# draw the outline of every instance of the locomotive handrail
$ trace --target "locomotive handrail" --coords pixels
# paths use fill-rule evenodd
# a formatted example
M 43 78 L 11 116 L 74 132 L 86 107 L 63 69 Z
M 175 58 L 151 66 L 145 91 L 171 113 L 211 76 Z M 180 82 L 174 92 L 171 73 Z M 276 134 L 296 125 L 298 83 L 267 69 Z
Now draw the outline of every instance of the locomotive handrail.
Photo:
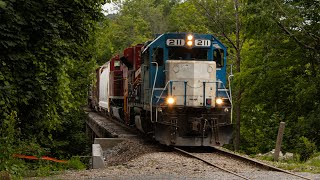
M 169 84 L 170 80 L 166 83 L 166 84 L 161 93 L 160 92 L 160 97 L 159 95 L 158 99 L 156 103 L 158 103 L 160 99 L 161 98 L 163 93 L 166 89 L 167 85 Z
M 232 78 L 234 77 L 232 69 L 233 69 L 233 65 L 231 63 L 230 68 L 230 75 L 228 77 L 229 88 L 230 96 L 231 102 L 230 100 L 231 106 L 231 117 L 230 120 L 232 124 L 233 118 L 233 109 L 232 94 L 231 79 Z
M 173 80 L 171 80 L 167 81 L 167 82 L 160 95 L 158 98 L 157 102 L 155 103 L 158 103 L 160 99 L 161 98 L 163 93 L 166 89 L 169 83 L 178 82 L 186 82 L 186 83 L 189 81 L 180 81 L 176 80 L 172 81 Z M 169 85 L 172 86 L 172 85 L 173 84 Z M 172 94 L 172 89 L 171 92 Z
M 149 49 L 150 46 L 164 35 L 165 34 L 162 34 L 155 39 L 143 49 L 142 54 L 145 53 L 146 50 Z
M 169 83 L 170 83 L 171 89 L 172 87 L 172 83 L 175 82 L 182 82 L 186 83 L 189 81 L 177 80 L 171 80 L 167 81 L 167 82 L 160 95 L 158 98 L 157 102 L 155 103 L 158 103 L 159 102 L 161 97 L 162 97 L 163 93 L 166 89 Z M 228 90 L 225 86 L 223 82 L 221 81 L 211 81 L 207 82 L 202 82 L 204 85 L 204 90 L 205 88 L 205 84 L 208 83 L 218 83 L 222 84 L 224 90 Z M 231 94 L 230 96 L 228 92 L 226 92 L 228 98 L 231 104 L 232 107 L 232 103 Z M 216 95 L 217 93 L 218 88 L 216 86 Z M 171 90 L 171 96 L 172 94 L 172 88 Z M 185 87 L 185 92 L 186 90 L 186 85 Z M 186 94 L 185 95 L 186 97 Z
M 159 97 L 157 97 L 158 99 L 156 103 L 157 105 L 160 100 L 162 96 L 164 91 L 166 90 L 169 83 L 170 83 L 170 88 L 171 88 L 170 92 L 172 96 L 172 86 L 173 82 L 184 82 L 185 86 L 184 87 L 184 93 L 185 91 L 184 98 L 184 105 L 186 105 L 186 86 L 188 81 L 180 80 L 168 80 L 166 84 L 162 91 L 161 92 Z M 232 111 L 233 103 L 232 105 L 231 93 L 229 96 L 229 92 L 228 94 L 227 89 L 222 81 L 218 81 L 206 82 L 204 80 L 203 85 L 203 93 L 204 91 L 203 98 L 203 103 L 205 107 L 205 84 L 208 83 L 221 83 L 223 87 L 225 91 L 226 89 L 226 94 L 230 102 L 231 106 L 231 114 L 232 116 Z M 153 124 L 154 122 L 152 119 L 152 103 L 153 95 L 155 87 L 156 77 L 155 77 L 155 78 L 154 85 L 152 91 L 151 99 L 150 103 L 151 121 Z M 157 116 L 158 112 L 156 109 L 156 117 L 155 122 L 157 122 Z M 218 86 L 216 86 L 216 96 L 218 93 Z M 231 75 L 227 78 L 231 78 L 233 75 Z M 159 65 L 155 62 L 151 62 L 154 63 L 156 63 L 156 65 Z M 158 68 L 156 71 L 156 76 Z M 231 117 L 231 121 L 232 123 L 232 119 Z
M 186 81 L 175 81 L 169 80 L 166 84 L 161 93 L 160 92 L 160 97 L 159 95 L 157 102 L 156 103 L 157 105 L 159 101 L 162 96 L 163 92 L 165 91 L 169 83 L 171 84 L 171 88 L 172 86 L 172 84 L 170 83 L 175 82 L 184 82 L 185 84 L 188 82 Z M 158 112 L 156 109 L 156 123 L 157 121 Z M 186 92 L 186 86 L 185 87 L 185 94 Z M 172 89 L 171 92 L 172 94 Z M 185 96 L 186 98 L 186 93 Z M 151 99 L 153 98 L 152 96 Z M 151 101 L 152 103 L 152 100 Z
M 233 109 L 233 106 L 231 90 L 230 81 L 231 83 L 231 77 L 235 76 L 232 74 L 232 71 L 231 73 L 228 77 L 229 85 L 229 93 L 226 91 L 227 96 L 229 100 L 231 107 L 231 118 L 230 120 L 232 124 Z M 214 83 L 221 83 L 224 89 L 224 90 L 228 90 L 227 89 L 222 81 L 218 81 Z M 213 83 L 215 82 L 211 82 L 209 83 Z M 205 87 L 204 88 L 205 90 Z
M 151 95 L 150 106 L 150 110 L 151 122 L 154 123 L 154 121 L 152 119 L 152 115 L 153 117 L 152 112 L 152 105 L 153 95 L 154 91 L 157 78 L 158 68 L 158 63 L 156 62 L 151 62 L 152 65 L 152 63 L 156 64 L 156 71 L 154 81 L 152 90 Z M 157 117 L 156 120 L 157 122 Z
M 231 97 L 227 91 L 229 89 L 227 89 L 222 81 L 213 81 L 211 82 L 203 82 L 204 84 L 204 91 L 205 89 L 205 83 L 218 83 L 222 84 L 224 90 L 226 90 L 226 93 L 229 100 L 232 106 L 232 101 Z M 217 90 L 216 91 L 220 88 L 216 88 Z M 217 95 L 217 92 L 216 93 Z
M 132 85 L 140 83 L 141 82 L 137 82 L 141 80 L 141 78 L 137 78 L 133 83 L 128 83 L 128 84 Z

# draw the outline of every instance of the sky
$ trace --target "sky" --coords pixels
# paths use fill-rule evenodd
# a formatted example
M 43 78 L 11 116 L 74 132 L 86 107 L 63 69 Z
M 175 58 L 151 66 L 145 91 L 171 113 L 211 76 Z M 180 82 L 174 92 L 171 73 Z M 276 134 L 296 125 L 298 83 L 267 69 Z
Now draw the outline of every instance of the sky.
M 103 13 L 106 15 L 109 14 L 114 14 L 118 12 L 119 11 L 115 9 L 117 8 L 111 3 L 107 3 L 103 5 L 102 8 L 104 11 Z

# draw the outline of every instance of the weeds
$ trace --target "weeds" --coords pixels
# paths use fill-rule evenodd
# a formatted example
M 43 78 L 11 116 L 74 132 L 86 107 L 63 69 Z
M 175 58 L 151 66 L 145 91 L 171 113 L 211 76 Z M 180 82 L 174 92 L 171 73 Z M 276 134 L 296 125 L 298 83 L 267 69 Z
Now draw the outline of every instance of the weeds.
M 294 155 L 292 159 L 281 160 L 274 162 L 272 156 L 256 156 L 258 159 L 266 161 L 270 164 L 279 168 L 285 169 L 287 170 L 301 172 L 320 173 L 320 152 L 319 152 L 315 154 L 307 161 L 301 161 L 300 155 L 297 155 L 299 154 Z

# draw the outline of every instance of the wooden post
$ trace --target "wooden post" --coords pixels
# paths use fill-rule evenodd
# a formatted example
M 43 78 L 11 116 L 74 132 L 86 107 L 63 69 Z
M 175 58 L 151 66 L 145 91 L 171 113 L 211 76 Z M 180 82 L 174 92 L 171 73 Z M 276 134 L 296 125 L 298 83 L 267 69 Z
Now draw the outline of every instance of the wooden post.
M 280 124 L 277 137 L 276 145 L 274 155 L 274 160 L 277 161 L 278 161 L 279 155 L 281 149 L 281 145 L 283 137 L 285 125 L 285 122 L 280 122 Z

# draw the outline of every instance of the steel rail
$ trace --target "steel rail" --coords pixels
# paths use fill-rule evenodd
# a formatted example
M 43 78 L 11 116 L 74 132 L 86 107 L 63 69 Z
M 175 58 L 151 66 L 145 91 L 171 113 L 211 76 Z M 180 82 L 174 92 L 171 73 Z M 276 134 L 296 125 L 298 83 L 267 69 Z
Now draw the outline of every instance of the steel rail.
M 289 171 L 278 168 L 264 163 L 251 158 L 242 156 L 238 154 L 236 154 L 232 152 L 227 151 L 219 147 L 213 147 L 213 148 L 221 153 L 223 153 L 238 159 L 240 160 L 249 162 L 259 166 L 267 169 L 270 170 L 281 172 L 304 179 L 310 180 L 312 179 L 296 174 Z
M 206 160 L 199 157 L 188 152 L 183 150 L 176 147 L 174 149 L 184 154 L 186 154 L 192 157 L 202 161 L 209 165 L 217 168 L 229 173 L 234 175 L 238 177 L 240 177 L 244 179 L 249 180 L 249 178 L 243 176 L 231 171 L 224 168 L 216 165 Z

